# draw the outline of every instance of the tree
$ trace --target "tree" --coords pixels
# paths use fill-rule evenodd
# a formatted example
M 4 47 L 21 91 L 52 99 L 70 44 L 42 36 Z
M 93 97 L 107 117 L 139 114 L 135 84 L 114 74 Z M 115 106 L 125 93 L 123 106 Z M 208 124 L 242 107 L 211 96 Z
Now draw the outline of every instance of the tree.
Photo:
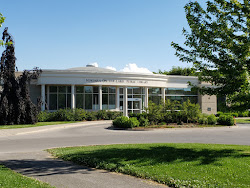
M 194 68 L 183 68 L 179 66 L 177 67 L 173 66 L 171 70 L 169 71 L 163 71 L 159 70 L 159 72 L 155 74 L 175 75 L 190 76 L 196 76 L 199 74 L 197 73 L 196 73 Z
M 2 27 L 3 22 L 4 24 L 5 17 L 3 17 L 3 16 L 0 12 L 0 27 Z M 0 40 L 0 46 L 3 46 L 4 44 L 2 40 Z
M 206 9 L 202 8 L 198 2 L 188 2 L 185 7 L 186 17 L 191 31 L 189 32 L 183 28 L 183 34 L 186 39 L 185 44 L 185 48 L 173 42 L 172 45 L 176 50 L 176 54 L 179 59 L 184 62 L 192 63 L 194 68 L 201 73 L 197 76 L 201 82 L 209 82 L 214 87 L 200 87 L 196 86 L 202 94 L 217 95 L 225 95 L 231 102 L 231 107 L 238 107 L 242 109 L 247 109 L 250 105 L 249 79 L 250 65 L 250 5 L 249 0 L 212 0 L 206 2 Z
M 15 55 L 15 51 L 14 42 L 12 36 L 8 32 L 8 28 L 5 28 L 3 34 L 3 38 L 2 38 L 6 48 L 2 54 L 0 66 L 0 83 L 3 82 L 3 90 L 0 94 L 0 125 L 13 124 L 33 124 L 37 122 L 38 109 L 31 101 L 29 93 L 29 89 L 28 85 L 30 80 L 38 77 L 40 70 L 36 69 L 32 71 L 24 71 L 22 75 L 18 77 L 15 76 L 15 67 L 16 69 L 15 60 L 16 60 Z

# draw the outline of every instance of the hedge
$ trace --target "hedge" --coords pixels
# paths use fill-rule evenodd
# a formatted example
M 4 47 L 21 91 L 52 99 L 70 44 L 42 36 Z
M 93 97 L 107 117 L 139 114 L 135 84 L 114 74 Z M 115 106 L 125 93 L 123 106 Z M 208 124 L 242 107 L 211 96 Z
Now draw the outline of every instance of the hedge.
M 101 120 L 113 120 L 117 117 L 122 116 L 122 112 L 110 111 L 100 110 L 102 111 L 88 111 L 81 109 L 77 109 L 79 108 L 75 109 L 61 109 L 57 111 L 54 112 L 42 111 L 38 114 L 38 121 L 40 122 L 59 121 L 81 121 L 88 120 L 86 121 Z

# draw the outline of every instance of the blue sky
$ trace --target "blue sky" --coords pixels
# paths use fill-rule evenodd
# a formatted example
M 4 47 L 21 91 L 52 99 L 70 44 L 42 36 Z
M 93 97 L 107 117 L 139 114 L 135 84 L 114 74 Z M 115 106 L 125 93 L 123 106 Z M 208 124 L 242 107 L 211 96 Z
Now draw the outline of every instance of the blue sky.
M 126 64 L 135 63 L 139 67 L 147 67 L 150 71 L 169 70 L 173 66 L 190 66 L 192 65 L 179 62 L 178 58 L 174 55 L 175 51 L 171 46 L 171 40 L 181 44 L 184 40 L 182 33 L 182 27 L 188 28 L 185 16 L 184 7 L 188 0 L 34 0 L 10 0 L 1 2 L 0 11 L 6 18 L 5 22 L 0 30 L 2 32 L 4 27 L 9 27 L 9 31 L 15 39 L 16 49 L 17 65 L 19 70 L 27 69 L 31 69 L 36 66 L 45 69 L 63 69 L 84 66 L 89 63 L 96 62 L 102 67 L 110 66 L 114 67 L 118 70 L 122 69 Z

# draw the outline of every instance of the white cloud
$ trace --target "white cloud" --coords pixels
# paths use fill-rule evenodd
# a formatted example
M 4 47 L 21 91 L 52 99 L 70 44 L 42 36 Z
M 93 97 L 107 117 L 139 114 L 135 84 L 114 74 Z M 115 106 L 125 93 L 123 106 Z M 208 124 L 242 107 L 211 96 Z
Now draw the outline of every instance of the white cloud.
M 152 75 L 152 72 L 148 70 L 149 69 L 143 67 L 139 67 L 134 63 L 130 63 L 128 64 L 124 67 L 124 68 L 119 71 L 123 72 L 127 72 L 142 73 L 151 73 Z
M 94 63 L 90 63 L 87 65 L 91 65 L 95 67 L 98 67 L 98 63 L 96 62 L 92 62 Z
M 109 69 L 115 71 L 116 71 L 116 68 L 115 68 L 111 66 L 107 66 L 104 68 Z

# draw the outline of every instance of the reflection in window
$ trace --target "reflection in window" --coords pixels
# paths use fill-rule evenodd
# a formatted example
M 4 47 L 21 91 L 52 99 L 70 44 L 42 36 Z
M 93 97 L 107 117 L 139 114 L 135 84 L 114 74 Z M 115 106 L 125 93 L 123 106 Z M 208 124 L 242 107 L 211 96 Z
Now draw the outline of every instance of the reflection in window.
M 116 105 L 116 87 L 111 87 L 111 86 L 109 87 L 105 86 L 107 87 L 102 87 L 103 94 L 102 95 L 102 108 L 103 110 L 110 109 L 115 109 Z
M 97 86 L 76 86 L 76 108 L 81 108 L 87 110 L 98 110 L 99 108 L 99 87 Z
M 161 88 L 149 88 L 148 90 L 149 96 L 148 100 L 158 105 L 159 104 L 160 104 L 162 97 L 162 95 Z
M 56 110 L 60 109 L 71 108 L 71 86 L 49 86 L 49 110 Z

